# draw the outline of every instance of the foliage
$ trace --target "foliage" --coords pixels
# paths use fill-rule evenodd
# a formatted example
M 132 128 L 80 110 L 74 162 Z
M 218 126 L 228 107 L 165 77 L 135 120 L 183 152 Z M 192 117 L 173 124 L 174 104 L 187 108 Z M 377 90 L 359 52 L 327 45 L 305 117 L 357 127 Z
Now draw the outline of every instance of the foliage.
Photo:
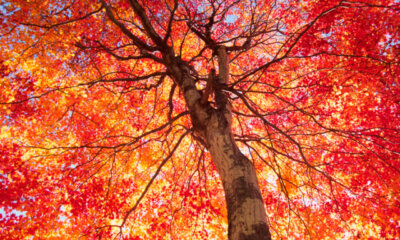
M 321 1 L 195 0 L 138 1 L 159 39 L 155 38 L 143 22 L 142 16 L 134 12 L 135 0 L 83 1 L 63 0 L 2 0 L 0 7 L 0 39 L 1 45 L 0 80 L 0 174 L 0 238 L 5 239 L 70 239 L 81 238 L 162 239 L 226 239 L 227 216 L 222 185 L 206 147 L 193 132 L 193 127 L 182 91 L 171 78 L 166 61 L 163 57 L 163 44 L 171 46 L 177 58 L 189 67 L 199 90 L 205 88 L 207 75 L 211 68 L 218 68 L 212 48 L 213 44 L 225 45 L 230 52 L 230 82 L 224 91 L 228 93 L 233 109 L 234 136 L 242 151 L 256 166 L 273 239 L 400 239 L 400 104 L 400 6 L 397 0 Z

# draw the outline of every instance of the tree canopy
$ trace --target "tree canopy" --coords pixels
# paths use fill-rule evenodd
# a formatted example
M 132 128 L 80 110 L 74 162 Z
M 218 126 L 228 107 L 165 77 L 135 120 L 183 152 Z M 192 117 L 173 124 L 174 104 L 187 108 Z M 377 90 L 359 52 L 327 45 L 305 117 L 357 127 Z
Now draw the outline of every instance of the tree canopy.
M 396 0 L 306 0 L 158 0 L 2 0 L 0 7 L 0 187 L 0 239 L 226 239 L 230 207 L 220 167 L 215 161 L 211 132 L 205 123 L 222 108 L 232 130 L 231 134 L 241 153 L 255 168 L 272 239 L 400 239 L 400 3 Z M 223 53 L 228 61 L 223 68 Z

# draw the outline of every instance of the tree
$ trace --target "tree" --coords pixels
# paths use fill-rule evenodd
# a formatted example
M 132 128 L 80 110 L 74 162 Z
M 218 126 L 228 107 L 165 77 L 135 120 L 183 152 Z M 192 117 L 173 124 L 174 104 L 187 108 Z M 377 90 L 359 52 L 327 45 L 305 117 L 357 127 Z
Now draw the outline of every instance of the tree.
M 1 235 L 3 239 L 41 238 L 46 239 L 114 239 L 207 239 L 304 239 L 398 239 L 400 235 L 400 134 L 400 67 L 400 6 L 397 0 L 321 1 L 194 0 L 190 1 L 121 0 L 75 1 L 4 0 L 1 4 L 1 146 Z

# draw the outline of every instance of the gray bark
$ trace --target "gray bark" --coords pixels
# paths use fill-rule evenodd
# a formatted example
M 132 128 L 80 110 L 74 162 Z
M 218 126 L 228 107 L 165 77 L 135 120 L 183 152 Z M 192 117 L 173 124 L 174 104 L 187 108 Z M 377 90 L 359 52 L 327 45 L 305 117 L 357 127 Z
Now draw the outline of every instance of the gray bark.
M 228 211 L 228 225 L 229 223 L 228 235 L 230 240 L 260 240 L 271 239 L 266 219 L 266 214 L 254 166 L 239 150 L 233 138 L 230 127 L 223 113 L 217 110 L 212 115 L 206 127 L 206 138 L 213 161 L 222 179 Z

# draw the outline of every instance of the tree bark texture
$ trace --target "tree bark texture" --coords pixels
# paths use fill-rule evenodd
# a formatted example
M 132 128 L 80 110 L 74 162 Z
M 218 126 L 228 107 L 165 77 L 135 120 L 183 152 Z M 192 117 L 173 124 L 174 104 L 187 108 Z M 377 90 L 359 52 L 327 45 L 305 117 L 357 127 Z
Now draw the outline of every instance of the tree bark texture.
M 260 240 L 271 239 L 266 219 L 266 214 L 254 166 L 239 150 L 233 138 L 230 127 L 223 113 L 217 110 L 212 116 L 207 125 L 206 130 L 206 138 L 213 161 L 222 179 L 228 211 L 228 236 L 230 240 Z

